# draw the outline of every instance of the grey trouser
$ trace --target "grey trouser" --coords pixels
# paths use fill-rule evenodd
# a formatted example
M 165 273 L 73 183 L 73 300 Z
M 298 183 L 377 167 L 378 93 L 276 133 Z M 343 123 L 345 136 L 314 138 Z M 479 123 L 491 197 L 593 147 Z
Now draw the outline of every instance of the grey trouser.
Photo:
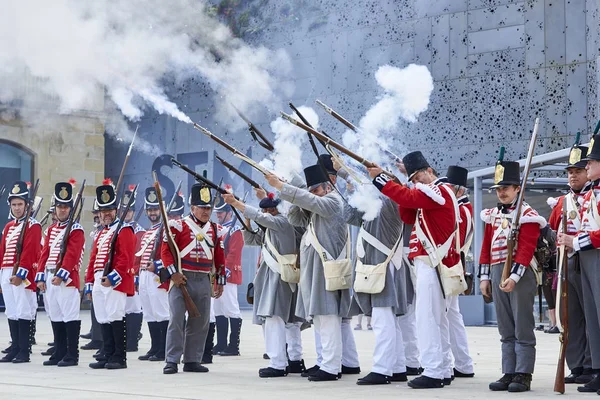
M 170 318 L 167 331 L 166 346 L 166 362 L 179 363 L 183 353 L 183 363 L 201 362 L 209 326 L 211 292 L 209 274 L 205 273 L 184 271 L 183 273 L 187 279 L 186 287 L 200 314 L 198 318 L 188 318 L 185 328 L 185 338 L 184 334 L 184 322 L 186 311 L 184 299 L 181 290 L 173 285 L 168 295 L 170 313 Z
M 498 330 L 501 336 L 502 348 L 502 370 L 503 374 L 524 373 L 532 374 L 534 370 L 536 351 L 535 324 L 533 308 L 537 288 L 537 284 L 534 272 L 529 267 L 523 276 L 515 286 L 512 292 L 508 293 L 503 292 L 499 287 L 504 264 L 496 264 L 491 267 L 491 282 L 493 293 L 493 297 L 497 318 Z
M 566 351 L 566 359 L 569 369 L 580 368 L 592 368 L 592 363 L 589 345 L 587 337 L 582 288 L 582 282 L 581 273 L 576 273 L 576 259 L 579 257 L 570 257 L 568 264 L 568 341 Z
M 599 321 L 600 305 L 600 250 L 579 251 L 579 258 L 581 270 L 581 279 L 585 320 L 588 336 L 588 341 L 590 349 L 593 369 L 600 369 L 600 325 Z

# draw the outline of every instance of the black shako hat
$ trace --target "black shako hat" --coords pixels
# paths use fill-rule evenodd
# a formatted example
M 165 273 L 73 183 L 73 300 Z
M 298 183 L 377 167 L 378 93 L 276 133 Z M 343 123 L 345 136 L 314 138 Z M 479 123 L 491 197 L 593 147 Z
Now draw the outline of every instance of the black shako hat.
M 581 146 L 576 143 L 571 149 L 569 155 L 568 163 L 565 169 L 574 168 L 585 168 L 588 163 L 584 159 L 587 155 L 589 149 L 585 146 Z
M 173 195 L 175 196 L 175 197 L 172 208 L 168 212 L 169 215 L 183 215 L 184 213 L 184 202 L 183 197 L 179 194 L 177 193 Z
M 115 188 L 113 185 L 112 180 L 108 179 L 104 179 L 103 184 L 96 188 L 96 201 L 98 206 L 98 210 L 108 210 L 117 208 L 116 195 Z
M 130 200 L 130 198 L 132 198 L 132 202 L 129 209 L 131 211 L 135 211 L 136 195 L 133 191 L 135 189 L 135 185 L 129 185 L 128 189 L 124 191 L 123 195 L 120 202 L 120 208 L 124 209 L 128 204 Z
M 16 181 L 13 185 L 11 190 L 9 191 L 7 200 L 9 204 L 12 198 L 18 198 L 22 199 L 27 202 L 29 199 L 29 186 L 26 182 L 22 181 Z
M 319 164 L 315 164 L 304 169 L 304 172 L 307 186 L 309 189 L 313 186 L 322 183 L 330 182 L 328 177 Z
M 465 187 L 467 186 L 467 182 L 468 170 L 465 168 L 458 166 L 449 166 L 447 171 L 446 178 L 450 184 Z
M 215 206 L 214 208 L 215 212 L 228 212 L 232 210 L 232 209 L 231 205 L 227 204 L 224 200 L 223 196 L 219 193 L 215 195 L 217 196 Z
M 599 160 L 600 160 L 600 135 L 593 135 L 591 139 L 589 148 L 587 153 L 585 157 L 580 161 Z
M 514 185 L 521 186 L 520 171 L 520 166 L 518 162 L 510 161 L 498 161 L 495 168 L 494 181 L 494 185 L 490 187 L 491 189 L 503 186 L 509 186 Z
M 53 194 L 54 205 L 58 205 L 60 204 L 64 205 L 73 206 L 73 186 L 76 181 L 72 180 L 68 182 L 59 182 L 55 184 L 54 195 Z
M 156 192 L 156 188 L 152 186 L 153 187 L 147 187 L 145 190 L 145 194 L 144 198 L 145 202 L 145 209 L 152 209 L 159 208 L 159 202 L 158 197 Z
M 431 167 L 427 161 L 424 157 L 421 151 L 415 151 L 405 155 L 402 160 L 403 163 L 407 172 L 408 177 L 409 181 L 418 171 Z
M 189 202 L 191 206 L 207 207 L 212 208 L 213 197 L 211 191 L 208 186 L 201 184 L 196 183 L 191 187 L 190 196 Z
M 337 171 L 333 168 L 333 164 L 332 157 L 330 154 L 321 154 L 318 156 L 319 160 L 319 164 L 321 164 L 329 175 L 337 175 Z

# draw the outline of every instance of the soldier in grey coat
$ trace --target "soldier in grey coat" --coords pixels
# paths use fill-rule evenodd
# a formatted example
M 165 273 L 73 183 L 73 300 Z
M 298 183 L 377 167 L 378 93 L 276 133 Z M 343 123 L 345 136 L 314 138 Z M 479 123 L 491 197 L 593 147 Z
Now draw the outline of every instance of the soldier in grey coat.
M 343 216 L 343 200 L 333 189 L 320 165 L 313 165 L 304 170 L 308 192 L 285 183 L 272 173 L 265 176 L 269 184 L 281 192 L 281 199 L 294 203 L 288 217 L 291 223 L 298 226 L 308 226 L 307 232 L 304 236 L 300 248 L 301 272 L 300 283 L 301 291 L 296 312 L 297 316 L 308 319 L 312 318 L 315 328 L 320 334 L 323 349 L 322 354 L 323 359 L 319 371 L 307 378 L 311 381 L 328 381 L 337 380 L 341 369 L 342 347 L 341 327 L 342 319 L 348 313 L 350 302 L 350 294 L 349 287 L 352 279 L 348 279 L 348 288 L 337 290 L 326 290 L 325 270 L 321 259 L 326 257 L 328 261 L 346 259 L 349 251 L 348 240 L 348 229 Z M 321 254 L 317 253 L 317 248 L 323 249 Z M 303 211 L 293 210 L 299 207 Z M 345 280 L 340 278 L 340 283 Z
M 271 195 L 262 199 L 259 204 L 261 211 L 238 200 L 232 195 L 225 194 L 224 198 L 225 202 L 243 212 L 245 217 L 254 221 L 264 228 L 255 232 L 243 231 L 244 244 L 262 247 L 261 263 L 254 281 L 254 310 L 256 317 L 264 319 L 266 349 L 270 360 L 269 367 L 258 370 L 260 378 L 282 377 L 288 375 L 288 360 L 286 354 L 286 323 L 293 321 L 294 315 L 292 307 L 295 303 L 297 284 L 283 281 L 281 275 L 281 269 L 287 267 L 280 262 L 280 257 L 284 255 L 297 255 L 297 248 L 294 228 L 288 221 L 286 216 L 280 213 L 277 207 L 280 203 L 280 199 L 274 199 Z M 289 365 L 290 369 L 303 371 L 303 360 L 290 360 Z

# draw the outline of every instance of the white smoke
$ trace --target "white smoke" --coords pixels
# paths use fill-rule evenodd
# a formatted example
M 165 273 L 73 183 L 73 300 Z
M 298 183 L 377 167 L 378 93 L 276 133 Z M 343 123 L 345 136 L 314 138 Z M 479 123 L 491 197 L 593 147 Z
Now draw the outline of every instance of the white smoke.
M 206 81 L 215 92 L 216 116 L 226 123 L 233 121 L 243 127 L 239 118 L 232 119 L 231 102 L 251 118 L 265 107 L 275 107 L 283 86 L 276 83 L 290 71 L 290 63 L 284 51 L 271 51 L 263 47 L 251 47 L 232 35 L 227 27 L 207 14 L 207 2 L 197 0 L 105 0 L 87 1 L 65 0 L 8 0 L 3 3 L 0 21 L 0 103 L 19 101 L 26 107 L 47 109 L 53 105 L 52 112 L 69 113 L 84 110 L 102 113 L 105 100 L 97 94 L 103 90 L 129 121 L 137 121 L 149 107 L 187 123 L 192 121 L 166 96 L 164 79 L 180 82 L 193 77 Z M 289 96 L 287 87 L 283 94 Z
M 262 165 L 278 174 L 282 178 L 287 180 L 291 179 L 293 175 L 303 173 L 302 157 L 303 153 L 302 148 L 307 140 L 307 135 L 305 131 L 280 117 L 273 121 L 270 126 L 275 135 L 274 150 L 267 159 L 261 160 Z M 314 109 L 305 106 L 301 106 L 297 109 L 307 120 L 311 124 L 313 128 L 318 129 L 319 123 L 319 118 Z M 301 119 L 294 113 L 295 119 Z
M 344 135 L 343 141 L 346 146 L 353 149 L 368 160 L 379 164 L 390 161 L 383 150 L 391 150 L 391 140 L 396 133 L 401 119 L 413 123 L 417 121 L 418 116 L 428 108 L 430 97 L 433 90 L 433 79 L 427 67 L 421 65 L 411 64 L 402 69 L 386 65 L 379 67 L 375 75 L 378 85 L 384 89 L 384 93 L 375 105 L 371 107 L 361 119 L 359 123 L 359 134 L 348 130 Z M 364 219 L 369 220 L 366 216 L 378 215 L 382 205 L 378 191 L 364 188 L 360 184 L 357 191 L 351 195 L 349 201 L 351 205 L 366 213 Z

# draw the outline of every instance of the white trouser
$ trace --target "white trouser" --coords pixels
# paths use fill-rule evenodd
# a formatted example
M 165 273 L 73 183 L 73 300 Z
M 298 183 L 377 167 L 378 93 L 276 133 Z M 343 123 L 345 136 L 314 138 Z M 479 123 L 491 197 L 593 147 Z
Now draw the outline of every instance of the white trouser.
M 336 315 L 316 315 L 313 319 L 316 330 L 318 330 L 322 345 L 322 361 L 320 365 L 320 369 L 328 373 L 337 375 L 341 371 L 342 351 L 342 339 L 341 318 Z
M 46 290 L 44 295 L 46 311 L 49 317 L 52 322 L 67 322 L 79 320 L 80 300 L 79 291 L 74 287 L 67 287 L 63 281 L 59 286 L 54 286 L 51 282 L 55 275 L 47 272 L 46 277 Z
M 127 295 L 125 293 L 115 290 L 111 287 L 103 287 L 101 284 L 101 279 L 103 275 L 103 271 L 97 271 L 94 276 L 94 283 L 92 291 L 92 298 L 96 319 L 101 324 L 106 324 L 115 321 L 121 321 L 125 316 L 125 308 Z
M 139 290 L 139 297 L 141 301 L 143 310 L 144 318 L 147 322 L 159 322 L 169 320 L 169 310 L 168 293 L 166 289 L 159 288 L 160 282 L 158 276 L 152 272 L 144 270 L 140 271 Z
M 446 315 L 446 304 L 442 294 L 436 270 L 420 260 L 415 260 L 417 278 L 416 291 L 418 295 L 416 299 L 416 319 L 418 343 L 421 354 L 421 365 L 424 369 L 423 375 L 436 379 L 443 379 L 449 373 L 451 366 L 446 364 L 445 353 L 449 345 L 448 322 Z
M 323 353 L 322 355 L 323 346 L 322 348 L 321 336 L 313 319 L 313 324 L 315 340 L 315 348 L 317 355 L 316 365 L 321 366 L 323 359 Z
M 406 366 L 414 368 L 420 368 L 420 357 L 418 345 L 416 323 L 415 308 L 415 304 L 413 303 L 408 305 L 406 313 L 398 318 L 400 327 L 402 334 L 404 346 L 404 352 L 406 360 Z
M 214 302 L 215 300 L 212 296 L 210 300 L 211 302 L 210 309 L 210 313 L 209 322 L 212 323 L 216 323 L 216 318 L 214 308 Z M 264 324 L 263 327 L 264 329 Z M 263 332 L 264 334 L 264 331 Z
M 374 359 L 372 371 L 383 375 L 392 376 L 393 373 L 406 372 L 403 343 L 398 321 L 391 307 L 373 307 L 371 322 L 375 336 L 375 346 L 373 356 Z
M 224 316 L 227 318 L 241 318 L 238 297 L 238 285 L 229 283 L 227 283 L 223 288 L 223 292 L 222 296 L 214 300 L 214 312 L 216 316 Z
M 284 322 L 279 316 L 265 317 L 264 327 L 265 325 L 265 330 L 266 352 L 270 358 L 269 367 L 281 370 L 285 370 L 287 366 L 286 345 L 286 331 Z
M 290 361 L 298 361 L 302 359 L 302 352 L 303 354 L 301 335 L 301 327 L 302 323 L 298 322 L 294 323 L 285 323 L 286 333 L 287 353 Z
M 359 362 L 357 350 L 353 332 L 351 325 L 351 319 L 342 319 L 341 327 L 342 339 L 342 365 L 347 367 L 356 368 L 360 366 Z
M 4 268 L 0 270 L 0 284 L 2 291 L 5 307 L 5 313 L 8 319 L 15 320 L 21 319 L 28 320 L 34 320 L 35 318 L 37 307 L 37 301 L 36 292 L 28 289 L 23 281 L 20 286 L 15 286 L 10 283 L 10 278 L 12 275 L 12 268 Z
M 125 312 L 126 314 L 135 313 L 142 313 L 142 303 L 141 298 L 138 292 L 134 292 L 134 296 L 128 296 L 126 299 L 125 308 Z
M 474 372 L 473 365 L 473 361 L 469 354 L 468 342 L 466 330 L 464 324 L 463 317 L 460 311 L 458 296 L 449 296 L 446 301 L 447 307 L 447 316 L 449 324 L 450 343 L 453 357 L 454 357 L 454 365 L 457 370 L 463 373 L 469 374 Z

